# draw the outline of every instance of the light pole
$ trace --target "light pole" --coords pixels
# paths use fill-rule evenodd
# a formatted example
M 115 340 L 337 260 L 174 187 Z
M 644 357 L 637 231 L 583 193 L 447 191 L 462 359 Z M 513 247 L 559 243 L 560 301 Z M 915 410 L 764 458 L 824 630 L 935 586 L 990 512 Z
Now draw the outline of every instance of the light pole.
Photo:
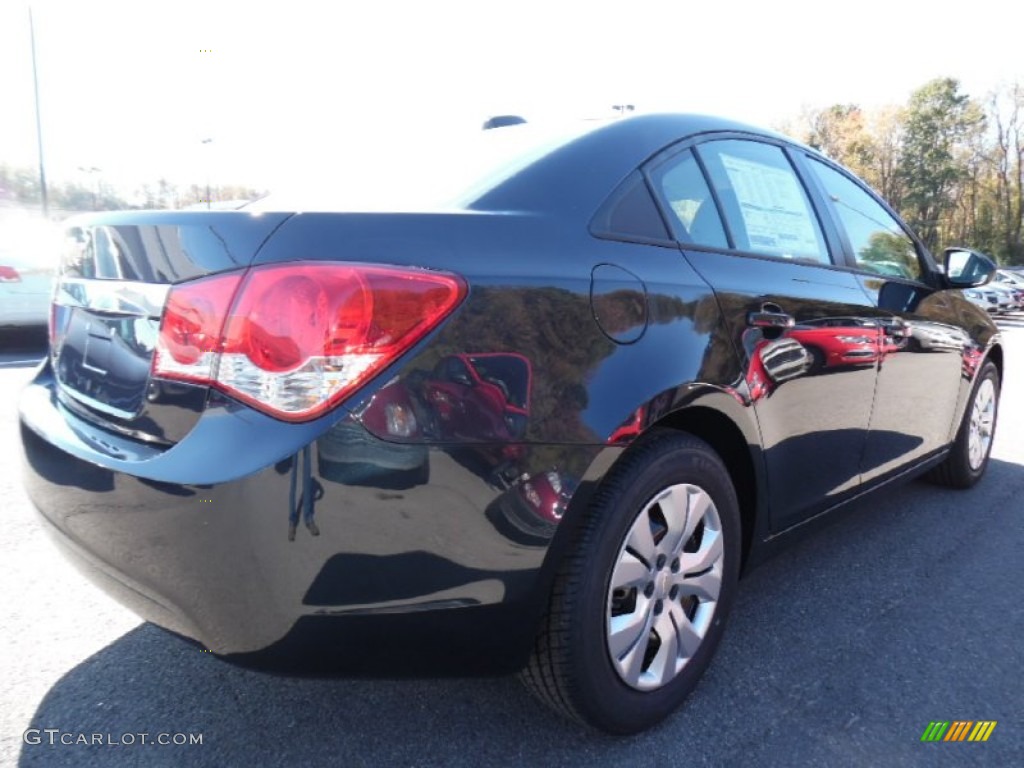
M 625 116 L 626 113 L 635 111 L 635 106 L 632 104 L 617 104 L 612 106 L 613 110 L 619 113 L 620 116 Z
M 206 153 L 206 200 L 208 211 L 211 207 L 210 171 L 210 149 L 208 148 Z M 213 138 L 206 138 L 201 140 L 201 144 L 205 145 L 209 147 L 212 144 Z
M 43 216 L 48 218 L 48 193 L 45 172 L 41 123 L 40 106 L 34 30 L 34 23 L 31 5 L 28 6 L 29 15 L 31 50 L 35 108 L 39 169 L 40 190 Z

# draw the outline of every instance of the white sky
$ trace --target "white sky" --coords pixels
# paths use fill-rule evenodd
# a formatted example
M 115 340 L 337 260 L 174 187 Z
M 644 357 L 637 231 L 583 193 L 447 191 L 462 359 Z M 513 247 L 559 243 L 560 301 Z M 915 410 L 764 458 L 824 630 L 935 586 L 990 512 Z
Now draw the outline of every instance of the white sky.
M 230 2 L 226 0 L 84 1 L 35 0 L 34 10 L 47 170 L 53 178 L 84 180 L 77 167 L 101 167 L 105 179 L 123 185 L 166 178 L 203 183 L 208 163 L 215 182 L 274 187 L 301 170 L 310 171 L 341 146 L 364 152 L 365 141 L 396 141 L 410 133 L 456 125 L 477 127 L 490 114 L 518 113 L 529 119 L 605 115 L 612 103 L 634 103 L 640 110 L 708 112 L 767 126 L 797 115 L 802 107 L 854 102 L 868 107 L 904 101 L 912 90 L 935 76 L 957 76 L 971 95 L 981 96 L 996 85 L 1024 78 L 1021 32 L 1024 28 L 1024 3 L 1005 0 L 911 3 L 898 0 L 852 0 L 834 3 L 791 0 L 560 2 L 553 0 L 377 2 Z M 29 165 L 36 162 L 27 2 L 0 0 L 0 161 Z

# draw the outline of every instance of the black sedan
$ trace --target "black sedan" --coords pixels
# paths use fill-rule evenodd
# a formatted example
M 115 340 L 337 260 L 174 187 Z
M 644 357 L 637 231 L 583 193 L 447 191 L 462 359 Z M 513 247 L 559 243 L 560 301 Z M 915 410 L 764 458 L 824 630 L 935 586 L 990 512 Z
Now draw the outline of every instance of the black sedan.
M 233 662 L 281 671 L 388 675 L 516 672 L 541 699 L 569 718 L 618 734 L 649 728 L 677 707 L 696 683 L 719 643 L 740 575 L 797 527 L 869 491 L 921 474 L 963 490 L 983 477 L 992 443 L 1004 359 L 997 329 L 960 291 L 990 279 L 993 264 L 967 248 L 947 251 L 942 267 L 885 203 L 840 166 L 780 136 L 711 117 L 652 115 L 549 132 L 523 124 L 480 133 L 480 142 L 431 157 L 452 173 L 429 176 L 379 157 L 376 190 L 356 184 L 293 204 L 279 197 L 242 211 L 101 213 L 72 221 L 51 315 L 50 354 L 19 402 L 26 486 L 48 529 L 84 571 L 140 614 Z

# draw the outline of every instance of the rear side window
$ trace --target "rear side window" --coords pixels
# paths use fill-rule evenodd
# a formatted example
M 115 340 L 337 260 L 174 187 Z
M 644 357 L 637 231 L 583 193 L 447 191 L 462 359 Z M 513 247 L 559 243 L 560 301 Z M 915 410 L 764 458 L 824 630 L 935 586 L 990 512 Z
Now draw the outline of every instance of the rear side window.
M 641 173 L 637 171 L 632 174 L 613 194 L 597 213 L 591 225 L 591 230 L 595 235 L 618 238 L 666 241 L 669 236 L 656 205 Z
M 811 157 L 810 167 L 821 183 L 837 218 L 845 231 L 858 267 L 880 275 L 918 280 L 923 276 L 918 253 L 914 243 L 894 217 L 868 193 L 849 178 Z
M 698 150 L 708 170 L 736 248 L 754 253 L 785 258 L 830 262 L 829 253 L 819 224 L 800 180 L 783 151 L 778 147 L 753 141 L 721 140 L 702 144 Z
M 687 150 L 674 156 L 658 167 L 651 174 L 653 185 L 668 211 L 671 225 L 676 239 L 682 242 L 721 248 L 729 248 L 728 241 L 716 206 L 705 178 L 691 151 Z

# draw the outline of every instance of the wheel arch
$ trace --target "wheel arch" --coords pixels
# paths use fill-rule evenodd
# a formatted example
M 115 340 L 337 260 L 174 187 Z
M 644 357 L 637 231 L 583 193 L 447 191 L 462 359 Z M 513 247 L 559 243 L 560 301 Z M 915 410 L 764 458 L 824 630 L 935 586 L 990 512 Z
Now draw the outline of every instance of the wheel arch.
M 721 458 L 731 478 L 739 503 L 742 528 L 742 567 L 748 562 L 758 528 L 759 517 L 759 474 L 756 469 L 755 454 L 759 455 L 760 450 L 750 443 L 748 438 L 734 421 L 720 411 L 704 405 L 695 405 L 677 410 L 667 415 L 651 426 L 671 429 L 690 434 L 706 442 Z
M 1002 346 L 998 343 L 994 343 L 989 350 L 986 359 L 991 360 L 995 365 L 999 374 L 1001 384 L 1003 382 L 1004 374 L 1004 354 Z
M 768 516 L 764 507 L 766 482 L 756 421 L 750 405 L 740 405 L 734 397 L 718 389 L 703 388 L 702 392 L 689 391 L 685 403 L 649 422 L 640 434 L 628 443 L 608 445 L 591 463 L 569 505 L 545 559 L 543 584 L 546 588 L 564 555 L 570 549 L 593 496 L 603 480 L 618 462 L 657 428 L 686 432 L 706 442 L 721 458 L 736 489 L 743 533 L 741 568 L 753 563 L 749 555 L 756 549 L 756 542 L 768 537 Z

